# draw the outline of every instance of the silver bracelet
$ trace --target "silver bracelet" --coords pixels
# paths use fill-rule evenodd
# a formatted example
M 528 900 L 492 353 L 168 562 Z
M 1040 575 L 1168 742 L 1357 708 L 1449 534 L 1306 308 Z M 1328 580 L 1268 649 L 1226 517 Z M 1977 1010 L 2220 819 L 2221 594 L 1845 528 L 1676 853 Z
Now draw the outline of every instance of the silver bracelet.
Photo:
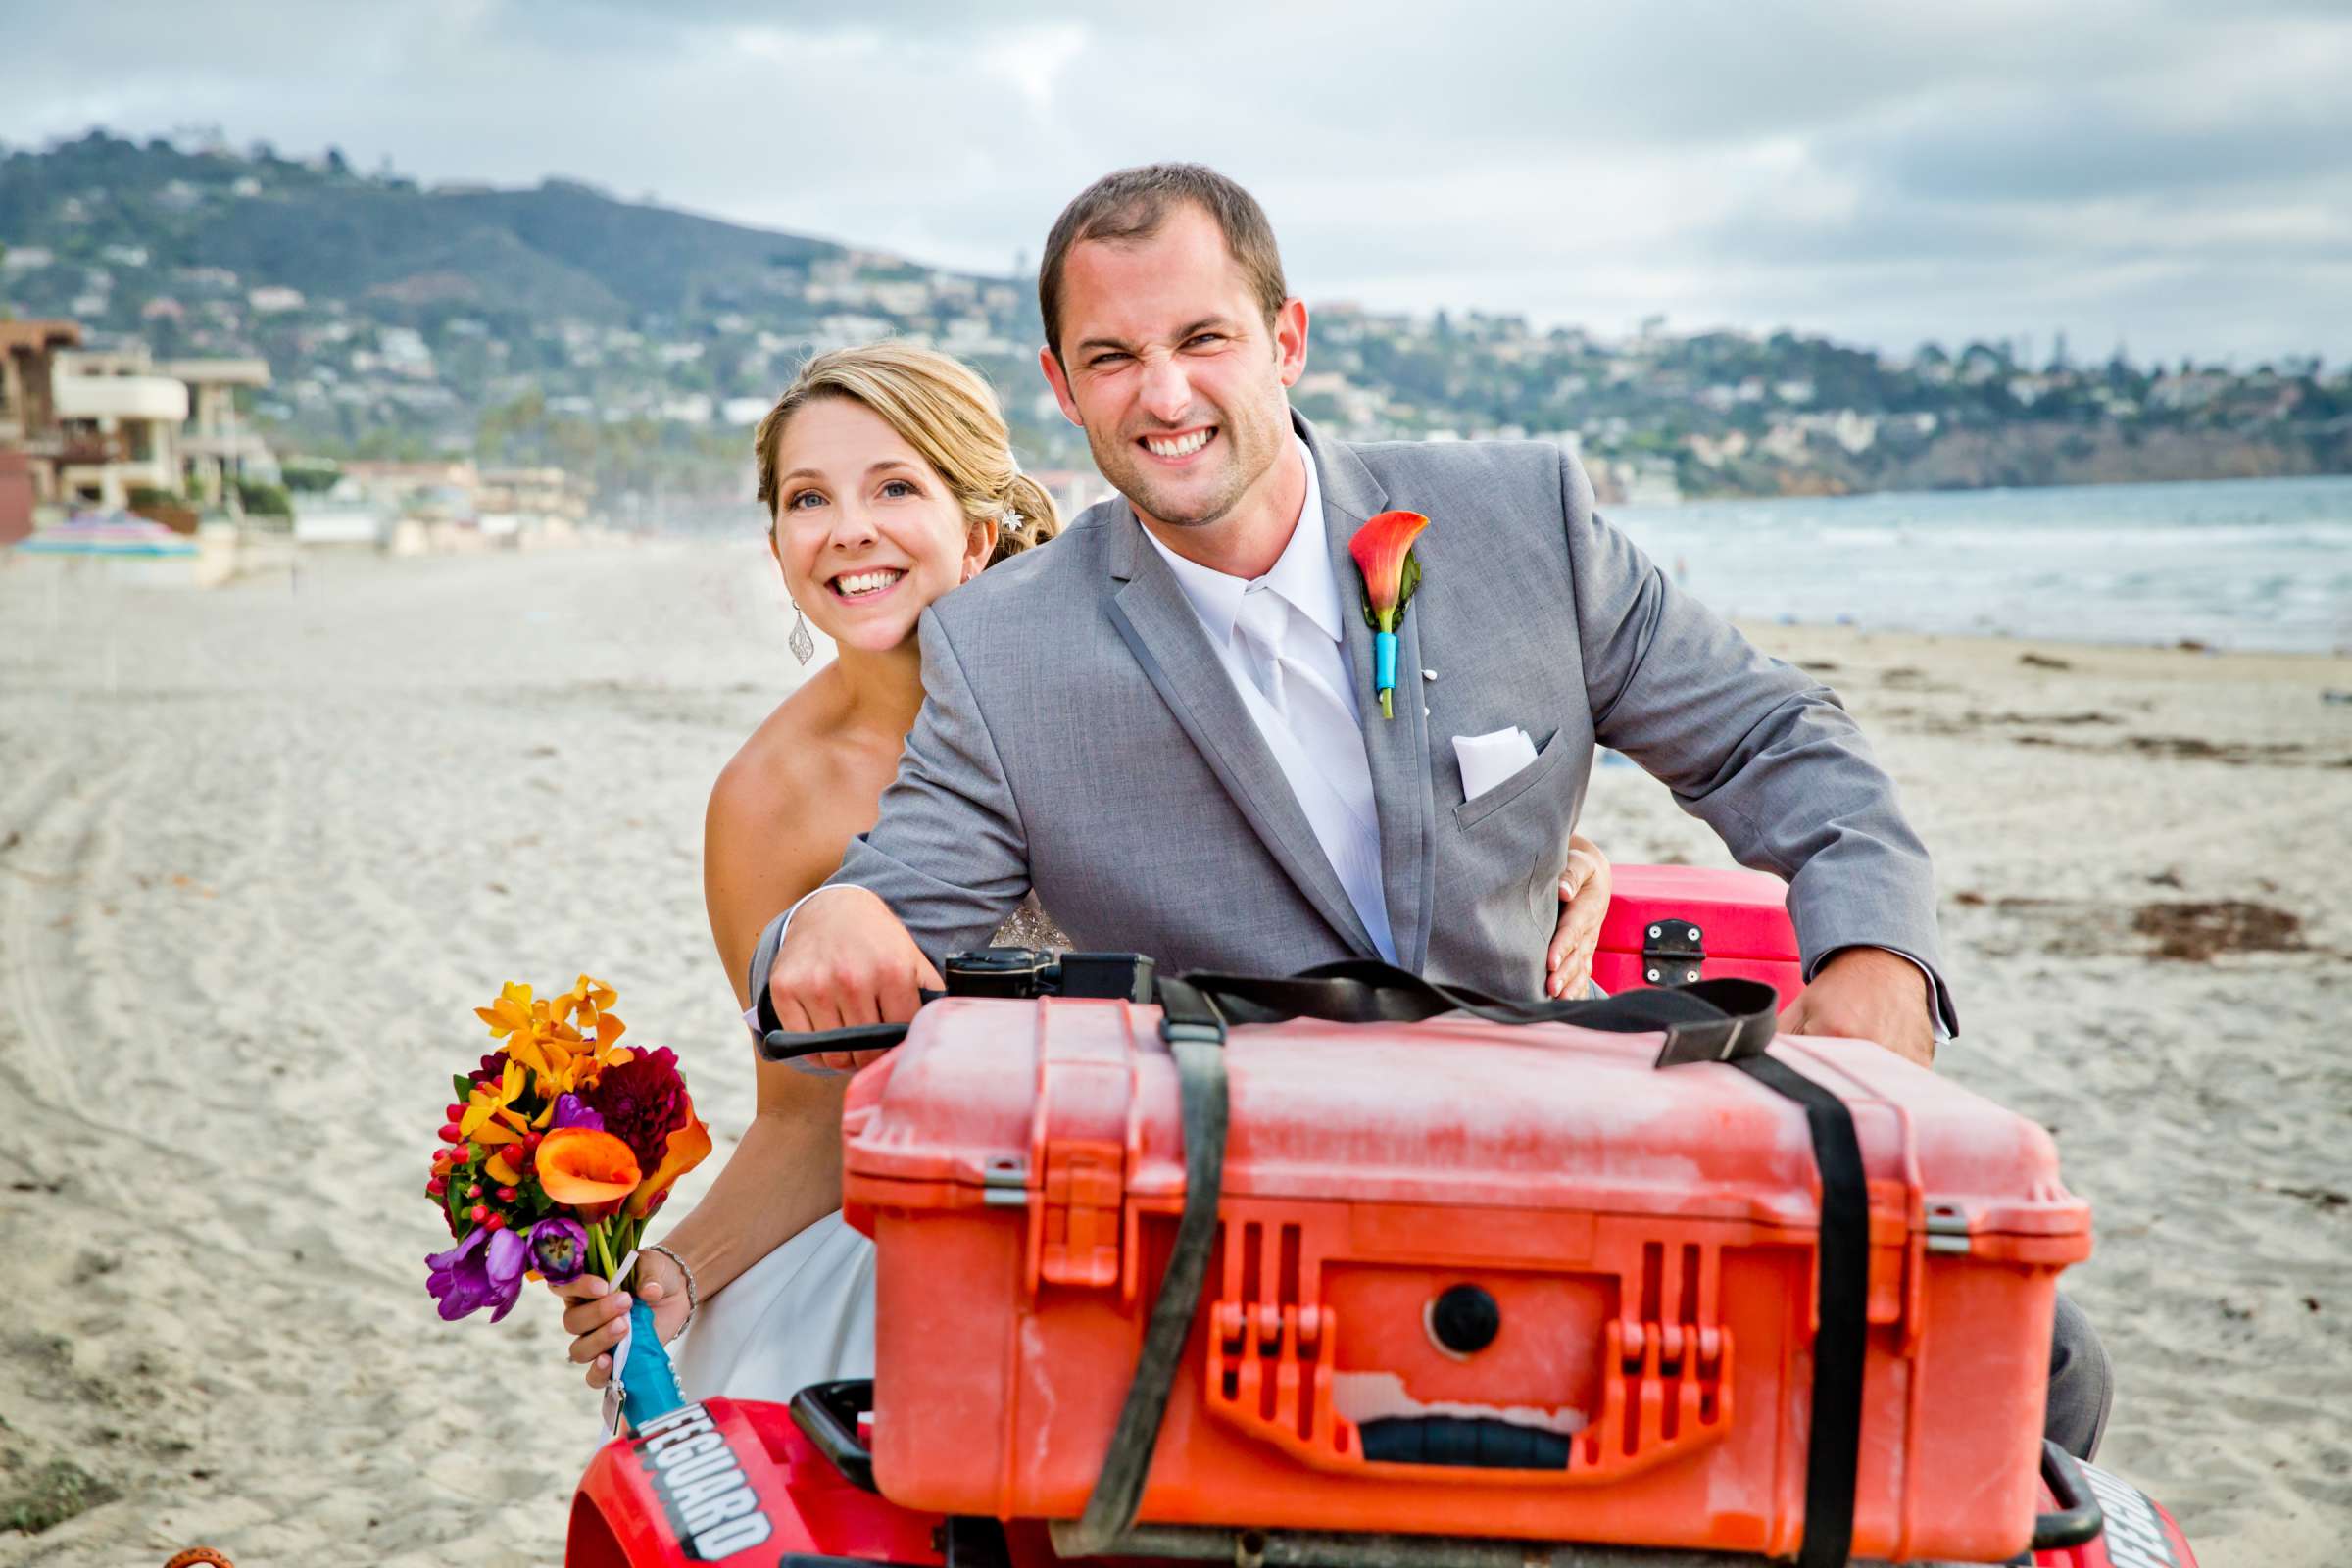
M 690 1327 L 699 1306 L 699 1294 L 693 1270 L 677 1253 L 665 1244 L 646 1244 L 641 1250 L 662 1254 L 675 1264 L 684 1277 L 689 1306 L 688 1316 L 681 1324 L 678 1332 L 681 1337 Z

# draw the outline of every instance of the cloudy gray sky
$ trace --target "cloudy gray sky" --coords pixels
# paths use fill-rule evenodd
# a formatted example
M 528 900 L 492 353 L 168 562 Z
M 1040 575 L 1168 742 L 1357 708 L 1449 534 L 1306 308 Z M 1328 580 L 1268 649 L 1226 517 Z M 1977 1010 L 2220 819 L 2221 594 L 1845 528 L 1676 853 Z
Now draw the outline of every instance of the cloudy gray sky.
M 1060 203 L 1105 169 L 1163 157 L 1206 160 L 1249 183 L 1272 213 L 1296 290 L 1382 306 L 1484 308 L 1620 332 L 1654 311 L 1679 327 L 1790 325 L 1905 351 L 1922 339 L 2029 334 L 2038 355 L 2062 328 L 2076 354 L 2255 359 L 2288 352 L 2352 357 L 2352 4 L 2062 0 L 1427 4 L 1256 0 L 1074 5 L 867 0 L 819 7 L 734 0 L 443 0 L 364 7 L 295 1 L 0 0 L 9 88 L 0 97 L 0 140 L 19 147 L 101 125 L 141 136 L 199 122 L 295 154 L 334 145 L 368 168 L 385 157 L 423 179 L 527 183 L 557 173 L 698 211 L 1000 272 L 1036 249 Z

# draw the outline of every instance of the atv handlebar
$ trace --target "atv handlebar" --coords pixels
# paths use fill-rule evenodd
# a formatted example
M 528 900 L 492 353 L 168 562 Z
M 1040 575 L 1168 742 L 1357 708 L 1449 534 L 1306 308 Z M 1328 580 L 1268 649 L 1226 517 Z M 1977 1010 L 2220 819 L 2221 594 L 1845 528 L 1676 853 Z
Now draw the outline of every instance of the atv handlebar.
M 923 1005 L 946 996 L 1031 998 L 1041 996 L 1121 998 L 1138 1003 L 1152 1000 L 1155 968 L 1151 958 L 1132 954 L 1044 953 L 1029 949 L 990 948 L 949 955 L 942 966 L 946 990 L 918 992 Z M 887 1050 L 904 1042 L 908 1023 L 881 1023 L 822 1031 L 789 1031 L 781 1027 L 768 990 L 786 917 L 780 914 L 760 933 L 747 977 L 762 1060 L 783 1061 L 830 1052 Z

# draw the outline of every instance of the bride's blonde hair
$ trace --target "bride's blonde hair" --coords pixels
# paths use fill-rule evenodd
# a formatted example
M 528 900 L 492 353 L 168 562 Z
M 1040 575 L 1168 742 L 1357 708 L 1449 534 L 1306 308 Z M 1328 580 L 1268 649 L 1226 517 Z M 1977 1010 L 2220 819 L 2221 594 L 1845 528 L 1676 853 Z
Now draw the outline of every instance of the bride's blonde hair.
M 992 388 L 974 369 L 951 356 L 904 343 L 886 341 L 826 352 L 810 358 L 757 428 L 758 496 L 772 524 L 778 504 L 778 450 L 785 425 L 802 407 L 821 397 L 843 397 L 858 402 L 888 423 L 939 475 L 975 528 L 994 520 L 999 531 L 990 564 L 1054 537 L 1060 525 L 1053 497 L 1019 468 L 1010 448 L 1008 428 Z

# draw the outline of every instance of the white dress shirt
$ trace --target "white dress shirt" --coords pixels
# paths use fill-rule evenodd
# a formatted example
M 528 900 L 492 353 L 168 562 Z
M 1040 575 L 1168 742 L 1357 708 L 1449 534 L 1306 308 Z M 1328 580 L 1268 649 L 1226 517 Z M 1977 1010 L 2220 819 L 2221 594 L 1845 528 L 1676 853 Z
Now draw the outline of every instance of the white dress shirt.
M 1382 958 L 1396 962 L 1394 938 L 1386 907 L 1378 819 L 1360 723 L 1359 681 L 1350 678 L 1342 643 L 1344 600 L 1332 563 L 1316 466 L 1309 448 L 1294 437 L 1305 474 L 1304 502 L 1285 551 L 1263 577 L 1244 580 L 1179 557 L 1147 528 L 1146 536 L 1169 566 Z

